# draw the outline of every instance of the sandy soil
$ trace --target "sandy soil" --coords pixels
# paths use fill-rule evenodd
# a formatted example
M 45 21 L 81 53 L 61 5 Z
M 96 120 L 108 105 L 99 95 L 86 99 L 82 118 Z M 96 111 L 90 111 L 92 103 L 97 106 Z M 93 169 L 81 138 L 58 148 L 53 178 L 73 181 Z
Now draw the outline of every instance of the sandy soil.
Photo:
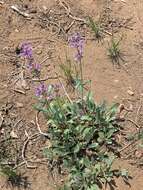
M 58 56 L 63 60 L 67 51 L 72 58 L 71 50 L 68 46 L 66 40 L 69 35 L 76 31 L 80 31 L 86 38 L 86 42 L 83 61 L 84 61 L 84 75 L 86 79 L 92 80 L 91 87 L 97 102 L 104 100 L 110 103 L 115 102 L 124 103 L 127 107 L 131 107 L 133 111 L 129 115 L 130 118 L 136 121 L 141 127 L 143 123 L 142 117 L 143 111 L 141 107 L 143 94 L 143 87 L 142 83 L 143 79 L 143 26 L 143 1 L 141 0 L 77 0 L 69 0 L 65 1 L 69 5 L 71 13 L 74 17 L 69 17 L 64 7 L 60 5 L 58 0 L 7 0 L 0 4 L 0 114 L 9 110 L 5 117 L 7 126 L 12 127 L 18 120 L 22 119 L 21 130 L 20 134 L 16 134 L 24 141 L 24 135 L 25 129 L 31 132 L 36 130 L 31 123 L 35 118 L 35 112 L 32 106 L 35 103 L 34 92 L 37 83 L 30 81 L 28 72 L 24 70 L 24 77 L 21 77 L 21 66 L 23 62 L 15 53 L 16 47 L 26 40 L 32 44 L 34 51 L 35 58 L 39 63 L 48 56 L 48 60 L 41 65 L 43 69 L 42 74 L 43 78 L 49 76 L 53 76 L 53 68 L 58 65 Z M 102 42 L 92 41 L 93 35 L 91 32 L 78 18 L 84 19 L 88 16 L 92 16 L 95 21 L 100 19 L 105 29 L 109 33 L 114 32 L 114 36 L 118 39 L 122 38 L 120 48 L 124 55 L 124 59 L 123 68 L 115 68 L 108 56 L 108 43 L 111 39 L 111 35 L 106 33 Z M 57 190 L 56 184 L 62 183 L 60 177 L 51 177 L 48 173 L 47 166 L 42 166 L 35 170 L 29 169 L 24 170 L 25 166 L 22 166 L 19 170 L 24 171 L 24 175 L 28 176 L 28 180 L 31 184 L 30 188 L 34 190 Z M 122 159 L 117 162 L 117 165 L 128 169 L 129 173 L 132 177 L 130 181 L 131 187 L 127 186 L 122 180 L 117 180 L 117 190 L 143 190 L 143 170 L 135 164 L 133 167 L 130 163 L 130 159 L 126 160 Z M 10 9 L 12 5 L 17 5 L 20 10 L 29 14 L 29 19 Z M 30 155 L 41 156 L 41 152 L 34 145 L 31 149 Z M 0 180 L 1 189 L 5 190 L 10 188 L 5 185 L 5 181 L 2 177 Z M 131 132 L 134 131 L 134 126 L 128 123 L 124 124 Z M 37 147 L 41 147 L 45 142 L 42 138 Z M 47 126 L 43 121 L 43 129 Z M 21 149 L 21 144 L 18 148 Z M 72 26 L 69 27 L 72 22 Z

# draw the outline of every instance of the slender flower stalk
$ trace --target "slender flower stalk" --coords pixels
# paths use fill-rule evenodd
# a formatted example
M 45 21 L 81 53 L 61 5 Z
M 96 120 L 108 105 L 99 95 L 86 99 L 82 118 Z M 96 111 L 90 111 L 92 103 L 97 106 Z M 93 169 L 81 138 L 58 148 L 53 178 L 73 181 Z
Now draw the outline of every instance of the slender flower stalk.
M 83 72 L 82 63 L 80 59 L 80 66 L 81 80 L 82 85 L 81 83 L 82 86 L 81 88 L 82 92 L 81 90 L 82 101 L 82 105 L 83 103 L 84 94 L 83 89 Z
M 75 59 L 78 63 L 79 62 L 80 67 L 80 71 L 82 87 L 82 104 L 83 102 L 83 95 L 84 97 L 83 92 L 83 74 L 82 63 L 83 53 L 83 49 L 85 41 L 85 39 L 79 34 L 81 33 L 75 33 L 74 35 L 70 37 L 68 41 L 69 41 L 69 44 L 71 47 L 76 49 L 76 52 Z

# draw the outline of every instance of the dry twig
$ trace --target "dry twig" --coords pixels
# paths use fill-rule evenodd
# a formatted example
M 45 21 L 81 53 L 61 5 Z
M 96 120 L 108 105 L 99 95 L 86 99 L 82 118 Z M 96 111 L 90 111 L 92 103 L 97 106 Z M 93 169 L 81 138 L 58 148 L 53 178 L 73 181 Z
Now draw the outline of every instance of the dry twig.
M 37 133 L 36 133 L 31 136 L 30 137 L 26 131 L 25 130 L 25 134 L 27 137 L 26 141 L 25 141 L 23 146 L 22 149 L 22 158 L 24 162 L 22 162 L 22 166 L 24 164 L 26 164 L 27 168 L 31 168 L 32 169 L 36 168 L 36 166 L 29 165 L 27 159 L 26 161 L 25 154 L 26 148 L 30 140 L 32 140 L 36 138 L 41 134 Z
M 73 15 L 71 12 L 71 10 L 67 3 L 66 2 L 62 0 L 58 0 L 61 6 L 66 10 L 67 14 L 67 16 L 76 21 L 80 21 L 81 22 L 86 23 L 86 20 L 78 17 L 74 16 Z
M 142 127 L 140 126 L 134 121 L 130 119 L 125 119 L 125 121 L 131 122 L 133 124 L 139 129 Z
M 46 133 L 42 132 L 40 127 L 39 122 L 38 116 L 40 112 L 37 112 L 35 119 L 36 125 L 38 130 L 40 134 L 41 135 L 46 136 L 44 137 L 49 138 L 49 135 Z
M 30 19 L 30 15 L 29 14 L 24 12 L 18 9 L 20 8 L 16 7 L 18 6 L 12 5 L 11 8 L 13 10 L 24 17 L 28 19 Z
M 54 79 L 57 79 L 57 76 L 53 77 L 49 77 L 41 79 L 35 78 L 31 80 L 34 82 L 41 82 Z
M 137 122 L 138 121 L 138 117 L 141 109 L 142 107 L 142 99 L 139 104 L 139 105 L 136 115 L 135 122 Z
M 14 91 L 18 93 L 26 95 L 27 94 L 23 91 L 15 88 Z
M 118 151 L 120 153 L 126 149 L 130 146 L 134 144 L 136 140 L 135 140 L 130 143 L 124 146 L 123 148 Z

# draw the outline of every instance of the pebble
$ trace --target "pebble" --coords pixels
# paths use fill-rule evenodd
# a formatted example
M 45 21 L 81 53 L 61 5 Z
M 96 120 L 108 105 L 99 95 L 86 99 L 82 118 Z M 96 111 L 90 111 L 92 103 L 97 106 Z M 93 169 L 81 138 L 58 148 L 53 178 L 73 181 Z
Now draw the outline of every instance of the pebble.
M 0 4 L 3 5 L 4 3 L 4 1 L 0 1 Z
M 24 79 L 21 81 L 21 85 L 25 90 L 29 90 L 30 88 L 25 80 Z
M 18 33 L 20 31 L 17 29 L 15 29 L 15 32 Z
M 120 81 L 116 79 L 116 80 L 113 81 L 116 83 L 118 83 Z
M 118 95 L 116 95 L 112 98 L 117 99 L 118 97 Z
M 23 108 L 25 106 L 21 103 L 17 102 L 16 105 L 17 108 Z
M 134 92 L 133 91 L 129 89 L 127 92 L 130 96 L 134 96 Z
M 47 7 L 45 6 L 42 7 L 44 11 L 47 11 Z
M 10 136 L 15 139 L 18 139 L 18 136 L 14 131 L 13 129 L 10 133 Z
M 36 54 L 37 52 L 37 56 L 38 55 L 42 54 L 42 50 L 37 50 Z
M 35 14 L 36 12 L 37 14 L 37 10 L 35 9 L 31 10 L 29 13 Z

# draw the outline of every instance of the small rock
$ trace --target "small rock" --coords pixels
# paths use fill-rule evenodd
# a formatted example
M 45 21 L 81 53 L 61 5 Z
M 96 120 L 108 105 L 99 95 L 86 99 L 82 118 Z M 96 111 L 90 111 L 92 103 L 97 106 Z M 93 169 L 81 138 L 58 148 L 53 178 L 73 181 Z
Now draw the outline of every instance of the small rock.
M 45 6 L 42 7 L 44 11 L 47 11 L 47 7 Z
M 116 80 L 113 81 L 116 83 L 118 83 L 120 81 L 116 79 Z
M 140 151 L 136 150 L 135 154 L 136 158 L 141 158 L 143 155 L 143 153 Z
M 133 111 L 133 106 L 134 105 L 130 104 L 129 109 L 131 111 Z
M 0 4 L 3 5 L 4 3 L 4 1 L 0 1 Z
M 0 131 L 0 134 L 4 134 L 5 133 L 5 129 L 3 127 Z
M 112 98 L 117 99 L 118 97 L 118 95 L 116 95 Z
M 118 108 L 118 113 L 120 114 L 125 108 L 124 104 L 120 104 Z
M 18 33 L 20 31 L 17 29 L 15 29 L 15 32 Z
M 129 89 L 127 92 L 130 96 L 134 96 L 134 92 L 133 91 Z
M 8 51 L 9 49 L 9 47 L 5 46 L 3 49 L 4 51 Z
M 37 13 L 37 10 L 36 9 L 33 9 L 28 12 L 33 14 Z
M 37 56 L 38 55 L 42 54 L 42 50 L 37 50 L 36 54 L 37 52 Z
M 16 105 L 17 108 L 23 108 L 24 105 L 21 103 L 17 102 Z
M 17 139 L 19 137 L 17 135 L 14 131 L 13 129 L 10 133 L 10 136 L 13 138 Z
M 29 90 L 30 88 L 27 83 L 26 80 L 22 79 L 24 80 L 21 80 L 21 85 L 25 90 Z

